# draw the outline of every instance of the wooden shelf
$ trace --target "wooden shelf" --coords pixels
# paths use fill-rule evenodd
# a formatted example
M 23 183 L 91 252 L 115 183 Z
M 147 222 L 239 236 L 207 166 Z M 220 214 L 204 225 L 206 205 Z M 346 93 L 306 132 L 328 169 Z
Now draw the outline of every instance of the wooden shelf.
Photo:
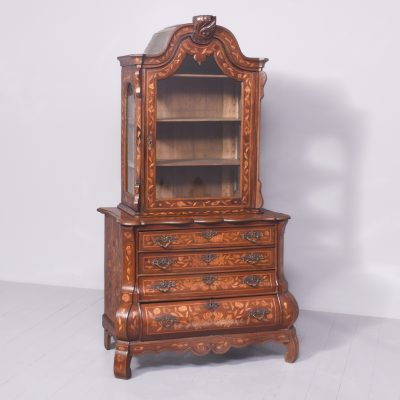
M 163 118 L 161 119 L 157 119 L 157 122 L 167 123 L 170 122 L 239 122 L 242 120 L 239 118 Z
M 220 74 L 176 74 L 171 76 L 173 78 L 177 77 L 178 78 L 209 78 L 224 79 L 228 79 L 231 78 L 226 75 Z
M 165 167 L 190 166 L 236 166 L 240 165 L 240 160 L 234 159 L 177 159 L 175 160 L 157 160 L 156 166 Z

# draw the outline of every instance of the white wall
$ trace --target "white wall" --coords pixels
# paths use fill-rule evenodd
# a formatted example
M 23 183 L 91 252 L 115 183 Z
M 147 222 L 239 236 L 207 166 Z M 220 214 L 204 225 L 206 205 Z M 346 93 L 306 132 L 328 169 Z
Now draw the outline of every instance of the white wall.
M 217 15 L 219 24 L 230 28 L 237 37 L 244 53 L 250 56 L 268 56 L 270 60 L 266 67 L 269 77 L 263 109 L 262 175 L 266 207 L 291 214 L 293 218 L 287 228 L 286 255 L 286 273 L 301 308 L 392 317 L 400 318 L 399 185 L 400 158 L 398 152 L 400 130 L 398 96 L 400 92 L 398 38 L 400 34 L 398 19 L 400 9 L 398 1 L 318 0 L 233 2 L 228 0 L 195 2 L 170 0 L 153 2 L 125 1 L 3 1 L 0 12 L 0 117 L 1 129 L 0 162 L 1 196 L 0 219 L 0 279 L 97 288 L 102 288 L 103 219 L 96 211 L 97 206 L 115 206 L 119 200 L 120 70 L 116 56 L 143 51 L 154 31 L 173 24 L 190 22 L 192 15 L 211 13 Z

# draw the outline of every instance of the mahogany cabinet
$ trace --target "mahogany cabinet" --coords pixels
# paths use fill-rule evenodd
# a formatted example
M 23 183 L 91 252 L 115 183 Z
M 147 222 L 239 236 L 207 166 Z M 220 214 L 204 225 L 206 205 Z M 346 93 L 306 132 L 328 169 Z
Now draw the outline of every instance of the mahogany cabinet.
M 193 17 L 193 23 L 169 27 L 155 34 L 144 53 L 118 57 L 122 67 L 121 94 L 122 106 L 121 203 L 116 208 L 99 208 L 105 216 L 105 307 L 103 322 L 106 349 L 110 349 L 115 341 L 114 373 L 117 378 L 131 377 L 130 363 L 132 356 L 148 351 L 189 350 L 200 356 L 209 352 L 223 353 L 234 347 L 241 347 L 254 343 L 275 340 L 287 345 L 286 361 L 293 362 L 298 356 L 298 343 L 294 323 L 298 314 L 298 305 L 290 293 L 283 272 L 283 236 L 289 216 L 264 209 L 259 178 L 259 135 L 260 105 L 267 76 L 262 70 L 267 59 L 244 57 L 232 32 L 218 25 L 214 16 Z

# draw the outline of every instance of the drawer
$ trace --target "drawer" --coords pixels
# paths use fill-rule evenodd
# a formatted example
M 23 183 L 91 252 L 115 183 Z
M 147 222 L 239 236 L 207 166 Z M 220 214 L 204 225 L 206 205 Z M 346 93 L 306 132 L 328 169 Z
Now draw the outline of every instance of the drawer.
M 189 301 L 185 302 L 151 303 L 141 305 L 143 321 L 142 328 L 142 338 L 147 339 L 164 336 L 183 336 L 188 335 L 209 333 L 217 331 L 231 331 L 243 329 L 272 328 L 279 324 L 279 304 L 277 296 L 264 296 L 260 297 L 254 297 L 229 299 Z
M 250 294 L 264 294 L 276 292 L 276 280 L 275 271 L 266 271 L 261 273 L 248 272 L 232 273 L 234 274 L 219 273 L 196 275 L 172 275 L 160 277 L 148 276 L 139 278 L 140 298 L 143 301 L 172 300 L 177 299 L 187 298 L 225 296 L 231 295 L 238 296 Z
M 274 226 L 252 226 L 250 227 L 240 227 L 224 228 L 179 230 L 161 231 L 149 231 L 139 232 L 139 251 L 162 251 L 172 249 L 207 248 L 216 247 L 251 246 L 259 246 L 272 245 L 275 241 Z
M 165 254 L 155 253 L 141 253 L 139 256 L 139 274 L 182 273 L 194 273 L 214 271 L 218 270 L 222 271 L 253 270 L 258 270 L 275 268 L 275 248 L 257 248 L 253 249 L 233 250 L 222 250 L 172 253 Z

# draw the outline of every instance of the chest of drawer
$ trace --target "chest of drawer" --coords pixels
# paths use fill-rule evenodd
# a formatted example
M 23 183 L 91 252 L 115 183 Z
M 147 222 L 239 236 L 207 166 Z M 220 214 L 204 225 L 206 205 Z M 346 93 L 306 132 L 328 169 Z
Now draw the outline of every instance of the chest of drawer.
M 167 249 L 195 249 L 219 247 L 250 246 L 260 246 L 271 245 L 275 243 L 275 235 L 274 226 L 252 226 L 250 227 L 241 227 L 206 229 L 205 228 L 181 230 L 139 232 L 139 251 L 163 251 Z
M 266 271 L 264 272 L 246 272 L 222 274 L 221 273 L 198 275 L 170 275 L 167 277 L 158 277 L 148 276 L 139 278 L 140 298 L 143 301 L 175 300 L 186 298 L 186 299 L 204 297 L 222 297 L 232 295 L 237 296 L 249 294 L 261 294 L 274 293 L 276 290 L 276 280 L 275 271 Z
M 148 275 L 152 274 L 169 273 L 196 273 L 214 271 L 219 271 L 224 272 L 242 270 L 258 270 L 275 268 L 275 248 L 255 248 L 253 249 L 202 251 L 193 252 L 189 251 L 185 252 L 172 252 L 167 254 L 153 253 L 141 253 L 139 256 L 139 274 L 144 274 Z
M 279 304 L 277 296 L 269 296 L 227 299 L 220 299 L 179 302 L 157 303 L 141 304 L 143 321 L 142 336 L 145 340 L 159 337 L 191 335 L 195 334 L 200 335 L 210 331 L 223 331 L 246 329 L 269 328 L 276 327 L 279 323 Z

